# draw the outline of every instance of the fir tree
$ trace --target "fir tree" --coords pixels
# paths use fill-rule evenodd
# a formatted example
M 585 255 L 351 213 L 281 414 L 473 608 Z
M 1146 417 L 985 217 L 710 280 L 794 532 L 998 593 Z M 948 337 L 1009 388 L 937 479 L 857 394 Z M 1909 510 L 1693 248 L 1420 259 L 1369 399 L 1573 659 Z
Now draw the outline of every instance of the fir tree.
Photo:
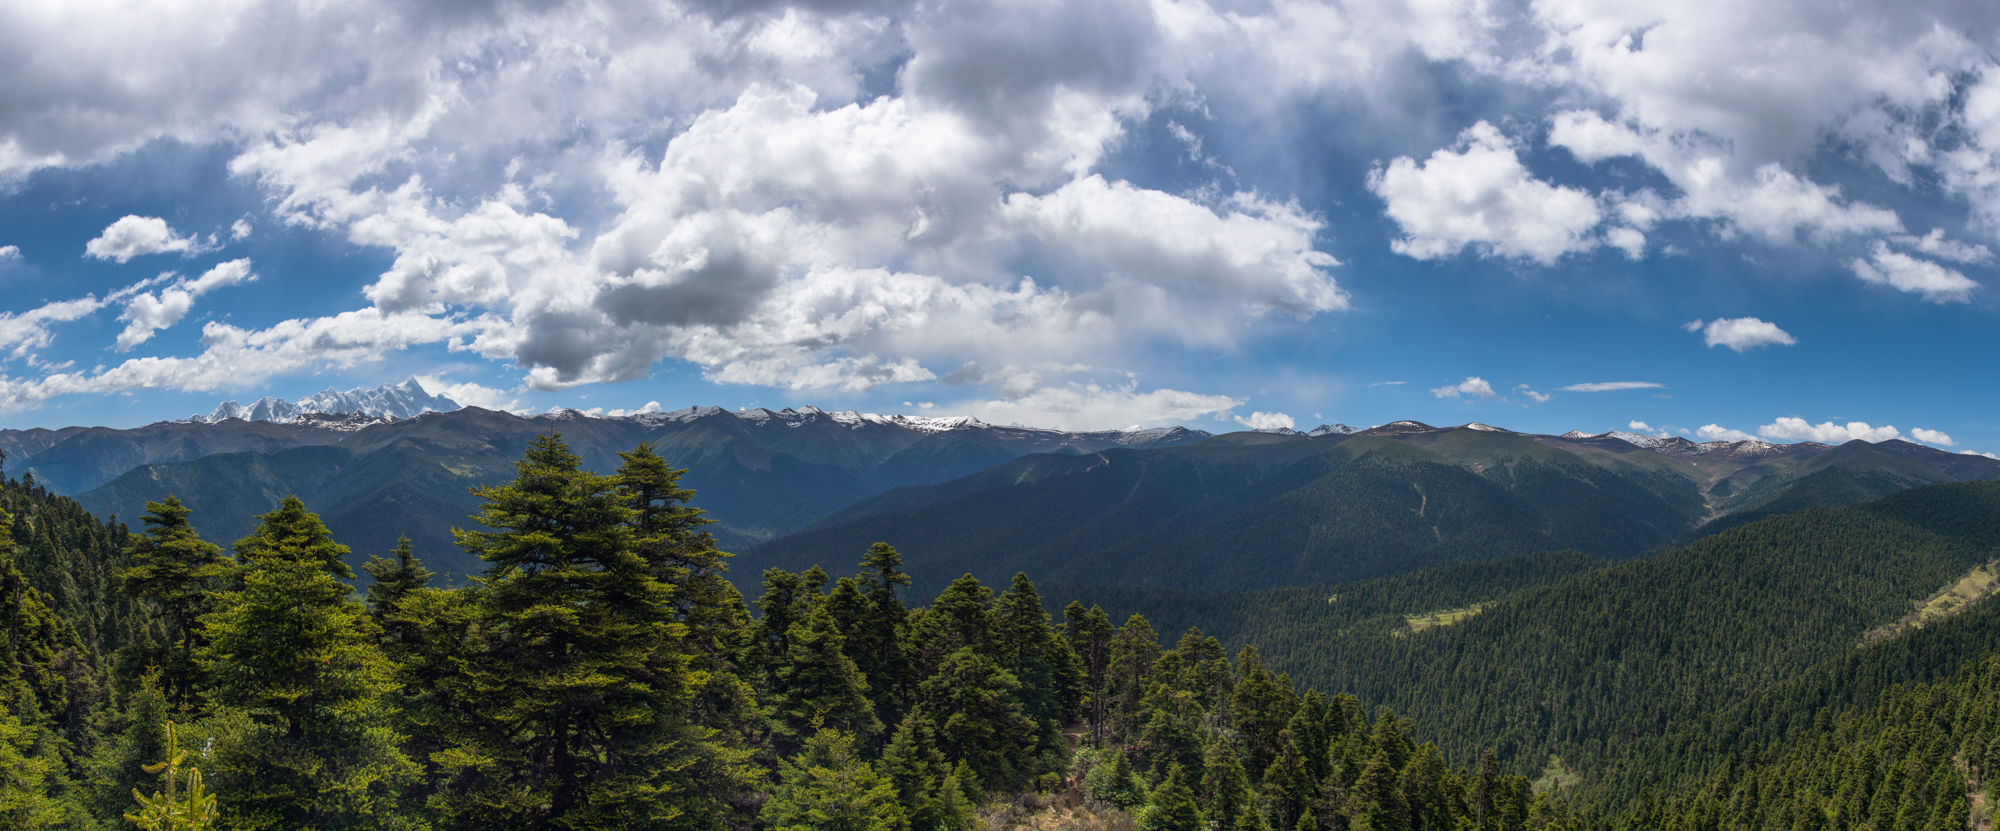
M 853 737 L 833 729 L 812 735 L 797 758 L 785 760 L 780 766 L 778 784 L 761 810 L 761 818 L 769 831 L 906 831 L 911 827 L 893 783 L 857 756 Z
M 189 519 L 191 511 L 171 494 L 163 501 L 146 503 L 146 512 L 141 518 L 147 530 L 132 537 L 126 552 L 133 565 L 120 573 L 128 593 L 157 607 L 167 630 L 168 653 L 160 657 L 163 689 L 172 705 L 184 709 L 192 704 L 200 680 L 193 654 L 201 645 L 202 632 L 196 621 L 210 609 L 210 594 L 234 565 L 218 546 L 200 539 Z
M 967 646 L 951 654 L 935 674 L 923 682 L 920 693 L 921 704 L 935 718 L 940 748 L 950 760 L 965 762 L 977 778 L 979 787 L 990 790 L 1008 788 L 1023 784 L 1027 752 L 1033 745 L 1036 725 L 1024 715 L 1019 698 L 1020 682 L 991 658 Z
M 896 787 L 912 828 L 945 831 L 962 831 L 972 825 L 967 799 L 951 765 L 938 748 L 936 733 L 929 715 L 920 710 L 912 712 L 902 721 L 888 745 L 881 760 L 882 769 Z
M 400 751 L 379 698 L 393 687 L 387 662 L 374 643 L 375 626 L 343 580 L 353 576 L 343 561 L 348 549 L 333 541 L 322 522 L 295 497 L 287 497 L 276 510 L 262 516 L 258 531 L 238 543 L 239 587 L 217 597 L 216 610 L 203 618 L 207 641 L 201 658 L 213 681 L 212 702 L 237 717 L 235 726 L 220 731 L 214 766 L 225 810 L 234 825 L 246 828 L 352 828 L 397 827 L 416 824 L 402 815 L 399 792 L 414 776 L 416 768 Z
M 380 623 L 402 599 L 412 591 L 427 587 L 434 574 L 417 559 L 408 536 L 399 538 L 389 558 L 371 556 L 363 568 L 373 580 L 367 591 L 365 604 L 371 614 Z
M 774 678 L 774 698 L 779 732 L 795 741 L 823 729 L 835 729 L 865 741 L 882 729 L 869 701 L 867 683 L 844 650 L 843 639 L 828 608 L 822 605 L 792 627 L 788 637 L 790 652 Z
M 589 473 L 559 437 L 546 433 L 533 439 L 511 483 L 474 490 L 485 502 L 476 519 L 490 531 L 456 531 L 461 547 L 490 564 L 477 588 L 470 689 L 477 706 L 463 744 L 447 752 L 454 787 L 439 799 L 468 823 L 526 826 L 642 827 L 707 824 L 715 818 L 688 814 L 713 805 L 691 794 L 675 772 L 699 758 L 710 733 L 686 721 L 692 679 L 669 584 L 661 579 L 658 564 L 641 555 L 633 514 L 615 478 Z
M 1200 831 L 1203 827 L 1203 811 L 1187 781 L 1188 776 L 1182 768 L 1176 765 L 1169 769 L 1165 777 L 1154 791 L 1147 807 L 1141 815 L 1138 826 L 1141 831 Z

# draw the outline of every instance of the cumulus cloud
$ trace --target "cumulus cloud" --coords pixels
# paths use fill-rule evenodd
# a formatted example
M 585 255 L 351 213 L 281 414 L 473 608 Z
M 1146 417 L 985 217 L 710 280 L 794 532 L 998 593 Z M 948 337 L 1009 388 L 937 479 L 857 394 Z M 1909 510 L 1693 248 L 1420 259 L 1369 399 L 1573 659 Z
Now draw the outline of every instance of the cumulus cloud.
M 1295 421 L 1293 417 L 1287 414 L 1258 411 L 1254 411 L 1248 417 L 1240 416 L 1232 417 L 1235 422 L 1259 431 L 1267 431 L 1283 429 L 1294 429 Z
M 1865 422 L 1851 421 L 1844 425 L 1831 422 L 1825 422 L 1814 425 L 1799 417 L 1780 417 L 1772 423 L 1758 428 L 1758 435 L 1768 439 L 1798 441 L 1811 441 L 1828 444 L 1838 444 L 1854 440 L 1860 440 L 1873 443 L 1897 438 L 1901 435 L 1897 428 L 1887 425 L 1876 427 Z
M 1553 398 L 1552 395 L 1539 392 L 1533 389 L 1527 384 L 1520 384 L 1516 386 L 1515 391 L 1528 398 L 1536 403 L 1545 403 Z
M 1717 441 L 1736 442 L 1752 440 L 1756 437 L 1742 431 L 1727 428 L 1711 423 L 1696 429 L 1696 435 L 1705 442 Z
M 1582 190 L 1556 186 L 1534 178 L 1521 162 L 1511 142 L 1492 125 L 1482 120 L 1462 133 L 1455 147 L 1436 150 L 1424 163 L 1402 156 L 1369 175 L 1368 187 L 1385 201 L 1387 214 L 1398 223 L 1404 235 L 1391 245 L 1397 252 L 1420 259 L 1438 259 L 1455 255 L 1469 247 L 1483 254 L 1552 264 L 1564 254 L 1587 250 L 1597 244 L 1587 232 L 1599 223 L 1601 212 L 1595 200 Z
M 1917 440 L 1930 444 L 1947 447 L 1955 446 L 1956 442 L 1946 433 L 1925 428 L 1913 428 L 1910 435 Z
M 0 350 L 5 350 L 14 359 L 26 358 L 36 350 L 49 346 L 53 338 L 52 325 L 78 320 L 95 312 L 104 306 L 106 302 L 87 295 L 83 298 L 52 302 L 20 313 L 0 312 Z
M 21 253 L 19 247 L 15 245 L 5 245 L 0 247 L 0 261 L 4 261 L 17 260 L 21 258 Z
M 1485 379 L 1474 376 L 1470 376 L 1457 383 L 1431 389 L 1430 393 L 1435 397 L 1442 399 L 1473 398 L 1490 400 L 1500 397 Z
M 1616 382 L 1589 382 L 1572 384 L 1559 388 L 1560 391 L 1575 392 L 1602 392 L 1664 388 L 1664 384 L 1653 382 L 1620 381 Z
M 178 281 L 157 292 L 132 294 L 119 318 L 126 326 L 115 339 L 118 351 L 127 351 L 149 340 L 156 332 L 173 326 L 185 317 L 197 297 L 216 289 L 256 280 L 249 259 L 237 259 L 218 264 L 193 280 Z
M 425 389 L 463 405 L 486 409 L 519 412 L 521 407 L 516 393 L 472 382 L 458 382 L 436 374 L 424 374 L 415 376 Z M 656 401 L 652 406 L 657 409 Z
M 1931 232 L 1921 237 L 1910 235 L 1901 235 L 1894 237 L 1894 241 L 1929 256 L 1962 264 L 1980 264 L 1990 262 L 1993 258 L 1992 251 L 1983 245 L 1959 241 L 1946 238 L 1943 228 L 1934 228 Z
M 124 263 L 138 256 L 161 253 L 178 253 L 189 255 L 205 250 L 198 239 L 179 235 L 162 218 L 127 215 L 109 225 L 96 237 L 86 243 L 86 256 Z
M 1761 347 L 1776 345 L 1796 345 L 1795 338 L 1774 324 L 1754 317 L 1716 319 L 1705 323 L 1698 319 L 1682 326 L 1685 330 L 1702 334 L 1706 345 L 1710 347 L 1723 346 L 1740 353 Z
M 1656 429 L 1646 422 L 1639 420 L 1633 420 L 1628 423 L 1628 429 L 1641 432 L 1652 432 Z
M 445 343 L 459 349 L 488 322 L 440 319 L 418 314 L 386 314 L 371 308 L 324 317 L 289 319 L 263 329 L 245 329 L 212 320 L 203 326 L 201 352 L 189 357 L 146 356 L 130 358 L 114 366 L 48 373 L 28 379 L 0 376 L 0 411 L 13 410 L 58 396 L 108 393 L 144 389 L 166 389 L 191 392 L 238 387 L 280 374 L 308 368 L 347 369 L 420 344 Z
M 1850 268 L 1856 276 L 1867 282 L 1891 287 L 1903 292 L 1916 293 L 1932 303 L 1969 303 L 1971 293 L 1980 285 L 1960 272 L 1936 263 L 1891 250 L 1885 243 L 1877 242 L 1869 259 L 1855 258 L 1850 263 Z
M 1071 430 L 1117 429 L 1190 420 L 1224 412 L 1243 405 L 1243 399 L 1168 389 L 1140 391 L 1133 385 L 1107 387 L 1095 384 L 1076 384 L 1057 387 L 1040 387 L 1010 399 L 978 400 L 951 406 L 948 411 L 964 412 L 991 423 L 1029 425 Z

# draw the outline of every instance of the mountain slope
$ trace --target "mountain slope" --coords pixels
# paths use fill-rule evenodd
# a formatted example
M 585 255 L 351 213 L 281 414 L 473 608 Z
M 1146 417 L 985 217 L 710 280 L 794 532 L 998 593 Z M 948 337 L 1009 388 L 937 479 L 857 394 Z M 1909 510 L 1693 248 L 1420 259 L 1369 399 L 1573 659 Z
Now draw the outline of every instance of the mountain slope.
M 329 424 L 326 417 L 307 416 L 294 423 L 229 421 L 218 424 L 170 423 L 129 431 L 87 430 L 53 442 L 18 463 L 44 483 L 101 481 L 76 497 L 99 514 L 137 517 L 146 502 L 176 493 L 195 511 L 196 522 L 209 537 L 227 544 L 244 534 L 285 495 L 300 495 L 353 550 L 357 561 L 385 551 L 405 533 L 436 569 L 461 576 L 478 567 L 456 549 L 450 529 L 466 525 L 477 504 L 469 489 L 505 479 L 534 435 L 559 431 L 593 471 L 616 470 L 620 454 L 647 440 L 673 464 L 687 469 L 682 483 L 697 490 L 721 545 L 732 550 L 791 530 L 835 509 L 895 486 L 932 483 L 971 472 L 993 459 L 1037 452 L 1076 453 L 1114 448 L 1172 445 L 1206 437 L 1186 430 L 1079 433 L 996 427 L 969 420 L 925 420 L 806 410 L 725 412 L 716 407 L 606 419 L 569 411 L 530 417 L 474 408 L 404 419 L 374 418 Z

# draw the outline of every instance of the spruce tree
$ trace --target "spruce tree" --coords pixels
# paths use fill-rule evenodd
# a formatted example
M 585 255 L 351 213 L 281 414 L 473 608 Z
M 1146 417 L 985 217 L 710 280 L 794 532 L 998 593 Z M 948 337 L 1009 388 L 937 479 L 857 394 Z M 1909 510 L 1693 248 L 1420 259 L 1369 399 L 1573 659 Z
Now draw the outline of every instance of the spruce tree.
M 761 810 L 761 819 L 769 831 L 907 831 L 911 827 L 894 785 L 858 756 L 853 737 L 833 729 L 812 735 L 798 757 L 781 762 L 778 784 Z
M 912 827 L 916 829 L 938 829 L 942 831 L 962 831 L 971 825 L 971 816 L 966 809 L 968 801 L 958 780 L 953 776 L 954 770 L 937 746 L 937 736 L 929 715 L 920 709 L 911 712 L 898 727 L 881 760 L 882 769 L 895 785 Z
M 821 606 L 790 628 L 788 659 L 779 667 L 773 682 L 777 733 L 796 742 L 823 729 L 838 730 L 865 741 L 883 729 L 869 701 L 867 683 L 844 650 L 844 641 L 827 607 Z
M 427 587 L 435 574 L 418 561 L 408 536 L 401 536 L 388 558 L 371 555 L 363 568 L 373 580 L 366 593 L 366 607 L 378 622 L 382 621 L 401 599 L 414 590 Z
M 128 593 L 157 608 L 166 628 L 167 652 L 159 657 L 163 689 L 171 704 L 184 710 L 192 705 L 200 682 L 194 653 L 202 644 L 198 619 L 211 609 L 211 594 L 234 565 L 218 546 L 201 539 L 190 522 L 191 510 L 170 494 L 165 500 L 146 503 L 145 532 L 132 536 L 126 551 L 133 565 L 120 574 Z
M 234 826 L 246 828 L 394 828 L 416 825 L 401 808 L 399 791 L 413 779 L 417 768 L 400 751 L 380 698 L 393 687 L 388 663 L 375 644 L 376 627 L 343 580 L 353 576 L 343 560 L 348 548 L 333 541 L 322 522 L 295 497 L 287 497 L 276 510 L 262 516 L 258 530 L 238 543 L 238 588 L 217 596 L 216 609 L 202 619 L 207 642 L 200 655 L 213 683 L 210 699 L 224 714 L 213 765 L 224 812 Z
M 662 580 L 657 563 L 642 555 L 632 509 L 616 478 L 589 473 L 557 435 L 533 438 L 512 482 L 474 490 L 485 502 L 476 520 L 490 530 L 456 531 L 460 546 L 490 564 L 477 586 L 470 691 L 477 705 L 463 743 L 447 753 L 453 787 L 438 800 L 465 823 L 527 827 L 647 827 L 711 824 L 713 804 L 690 792 L 676 772 L 700 757 L 709 733 L 686 720 L 692 679 L 669 584 Z
M 1158 787 L 1154 790 L 1148 805 L 1140 817 L 1138 827 L 1141 831 L 1201 831 L 1203 827 L 1203 811 L 1187 781 L 1189 775 L 1177 765 L 1170 768 Z
M 1020 786 L 1025 778 L 1022 765 L 1035 737 L 1035 723 L 1024 715 L 1019 696 L 1021 683 L 990 657 L 965 646 L 950 655 L 936 673 L 922 683 L 920 703 L 935 718 L 940 748 L 950 760 L 965 762 L 977 778 L 977 787 L 990 791 Z

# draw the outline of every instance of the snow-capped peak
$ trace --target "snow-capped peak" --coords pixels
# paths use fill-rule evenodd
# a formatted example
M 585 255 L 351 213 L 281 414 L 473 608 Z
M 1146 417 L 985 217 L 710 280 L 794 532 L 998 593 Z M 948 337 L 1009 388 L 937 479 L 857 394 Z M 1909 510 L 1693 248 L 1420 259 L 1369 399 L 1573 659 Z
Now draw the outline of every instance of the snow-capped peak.
M 1330 424 L 1332 425 L 1323 424 L 1306 432 L 1307 436 L 1316 437 L 1330 435 L 1347 435 L 1359 432 L 1359 430 L 1342 423 Z
M 358 388 L 340 392 L 330 387 L 294 402 L 275 397 L 263 397 L 246 406 L 232 400 L 221 403 L 210 414 L 189 416 L 185 421 L 213 423 L 233 418 L 246 420 L 291 423 L 311 414 L 342 416 L 356 415 L 392 419 L 410 418 L 428 412 L 443 412 L 461 409 L 462 405 L 446 396 L 430 394 L 416 379 L 411 378 L 400 384 L 384 385 L 372 389 Z

